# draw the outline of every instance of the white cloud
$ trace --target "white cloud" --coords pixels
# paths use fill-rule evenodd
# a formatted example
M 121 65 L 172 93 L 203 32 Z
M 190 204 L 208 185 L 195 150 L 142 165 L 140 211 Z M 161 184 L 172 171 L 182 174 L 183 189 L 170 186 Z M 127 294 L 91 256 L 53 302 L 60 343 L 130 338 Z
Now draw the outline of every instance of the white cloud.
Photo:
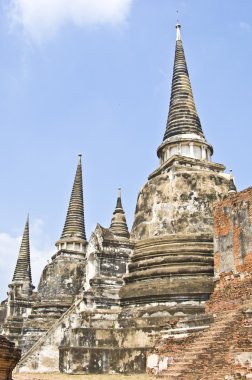
M 71 23 L 80 27 L 90 25 L 113 24 L 118 24 L 123 22 L 127 19 L 131 6 L 133 0 L 10 0 L 9 13 L 12 21 L 17 24 L 35 41 L 40 42 L 55 35 L 64 24 Z
M 47 262 L 55 251 L 53 247 L 50 243 L 43 229 L 43 221 L 37 218 L 30 226 L 30 240 L 31 262 L 33 284 L 37 286 L 43 269 Z M 8 290 L 8 285 L 12 279 L 18 255 L 21 242 L 22 236 L 13 236 L 7 233 L 0 233 L 0 280 L 1 278 L 0 287 L 0 302 L 6 298 L 6 293 Z

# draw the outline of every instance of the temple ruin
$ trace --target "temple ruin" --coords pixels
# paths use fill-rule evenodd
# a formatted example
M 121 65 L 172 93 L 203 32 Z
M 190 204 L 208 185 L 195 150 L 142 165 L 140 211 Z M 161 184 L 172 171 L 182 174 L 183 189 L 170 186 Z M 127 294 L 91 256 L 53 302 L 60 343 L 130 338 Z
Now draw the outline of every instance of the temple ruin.
M 228 242 L 217 234 L 214 241 L 214 216 L 213 207 L 216 202 L 227 202 L 230 197 L 237 196 L 232 174 L 226 174 L 224 165 L 212 161 L 213 148 L 206 140 L 194 100 L 181 37 L 181 27 L 179 22 L 176 26 L 176 44 L 169 112 L 163 140 L 157 150 L 160 165 L 148 178 L 138 195 L 132 229 L 129 233 L 119 189 L 110 227 L 105 228 L 98 224 L 88 241 L 85 230 L 81 155 L 79 158 L 65 223 L 61 237 L 56 243 L 56 252 L 43 270 L 38 288 L 34 290 L 30 266 L 29 223 L 27 219 L 14 275 L 9 287 L 8 300 L 1 305 L 1 333 L 22 349 L 22 357 L 17 367 L 18 372 L 61 372 L 69 374 L 104 373 L 140 373 L 146 370 L 146 356 L 149 351 L 147 365 L 152 374 L 167 370 L 175 358 L 171 353 L 171 344 L 181 341 L 181 336 L 187 345 L 213 325 L 213 316 L 205 306 L 214 290 L 214 262 L 221 272 L 227 267 L 229 272 L 235 269 L 225 251 Z M 247 219 L 251 218 L 250 209 L 245 209 L 240 219 L 246 214 Z M 160 353 L 161 344 L 166 344 L 166 356 Z M 170 377 L 180 373 L 182 367 L 171 371 Z M 250 234 L 250 229 L 244 229 L 244 234 Z M 243 251 L 248 251 L 245 243 Z

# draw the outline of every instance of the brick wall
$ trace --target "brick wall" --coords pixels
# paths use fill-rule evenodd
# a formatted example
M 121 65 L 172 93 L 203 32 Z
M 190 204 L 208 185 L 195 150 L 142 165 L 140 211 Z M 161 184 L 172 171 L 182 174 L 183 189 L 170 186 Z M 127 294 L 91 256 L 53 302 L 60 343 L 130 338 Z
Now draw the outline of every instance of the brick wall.
M 9 341 L 4 337 L 0 335 L 0 380 L 11 380 L 12 378 L 12 371 L 19 360 L 21 356 L 21 350 L 17 348 L 15 348 L 15 344 Z
M 225 272 L 241 273 L 248 272 L 252 272 L 252 187 L 251 187 L 243 191 L 230 196 L 223 201 L 215 204 L 214 213 L 214 230 L 215 252 L 215 275 Z

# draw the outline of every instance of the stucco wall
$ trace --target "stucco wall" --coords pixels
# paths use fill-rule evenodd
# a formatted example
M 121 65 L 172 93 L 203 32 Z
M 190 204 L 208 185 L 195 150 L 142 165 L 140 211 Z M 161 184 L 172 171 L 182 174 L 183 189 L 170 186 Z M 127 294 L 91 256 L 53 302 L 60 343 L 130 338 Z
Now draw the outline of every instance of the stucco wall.
M 225 174 L 212 171 L 207 167 L 203 170 L 197 166 L 189 168 L 181 162 L 177 165 L 174 164 L 168 172 L 150 178 L 139 193 L 135 213 L 135 217 L 131 235 L 132 239 L 141 240 L 159 236 L 196 234 L 203 233 L 212 235 L 213 227 L 213 202 L 221 200 L 228 190 L 228 181 Z M 192 166 L 195 161 L 190 162 Z

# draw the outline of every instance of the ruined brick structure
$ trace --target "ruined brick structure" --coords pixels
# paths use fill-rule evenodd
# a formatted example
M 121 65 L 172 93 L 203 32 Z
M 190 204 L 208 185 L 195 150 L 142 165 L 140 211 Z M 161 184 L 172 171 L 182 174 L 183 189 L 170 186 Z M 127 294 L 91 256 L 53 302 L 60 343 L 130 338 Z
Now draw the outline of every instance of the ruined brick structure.
M 12 380 L 12 372 L 14 368 L 21 356 L 21 350 L 15 347 L 14 343 L 11 342 L 4 337 L 0 335 L 0 380 Z
M 87 242 L 85 231 L 81 158 L 79 160 L 65 224 L 60 240 L 56 242 L 57 251 L 43 271 L 37 292 L 33 290 L 30 271 L 29 231 L 27 222 L 16 270 L 26 281 L 22 282 L 14 275 L 7 300 L 7 315 L 2 326 L 2 332 L 13 339 L 22 349 L 23 356 L 16 370 L 23 372 L 50 372 L 61 371 L 67 373 L 144 372 L 146 364 L 146 353 L 154 348 L 155 343 L 166 335 L 174 337 L 183 334 L 192 338 L 206 329 L 212 321 L 212 316 L 205 313 L 205 306 L 214 288 L 213 202 L 222 200 L 235 190 L 232 175 L 224 173 L 225 167 L 211 161 L 213 148 L 206 140 L 196 108 L 193 96 L 181 38 L 181 25 L 176 25 L 176 45 L 169 113 L 163 141 L 157 152 L 160 162 L 159 166 L 150 176 L 138 195 L 132 232 L 129 233 L 119 191 L 110 227 L 106 228 L 98 225 Z
M 228 379 L 232 380 L 252 378 L 252 283 L 251 250 L 252 236 L 251 231 L 251 203 L 252 191 L 251 187 L 237 194 L 233 187 L 228 197 L 214 205 L 215 289 L 206 305 L 206 312 L 209 317 L 210 326 L 206 325 L 202 331 L 194 328 L 190 332 L 185 330 L 181 331 L 171 330 L 166 332 L 156 344 L 154 349 L 148 357 L 148 371 L 152 373 L 161 373 L 168 379 L 178 378 L 182 380 L 209 379 Z
M 220 204 L 216 205 L 214 214 L 215 218 L 215 227 L 214 231 L 215 241 L 215 268 L 216 274 L 233 271 L 234 273 L 243 272 L 252 272 L 252 187 L 245 190 L 228 198 Z

